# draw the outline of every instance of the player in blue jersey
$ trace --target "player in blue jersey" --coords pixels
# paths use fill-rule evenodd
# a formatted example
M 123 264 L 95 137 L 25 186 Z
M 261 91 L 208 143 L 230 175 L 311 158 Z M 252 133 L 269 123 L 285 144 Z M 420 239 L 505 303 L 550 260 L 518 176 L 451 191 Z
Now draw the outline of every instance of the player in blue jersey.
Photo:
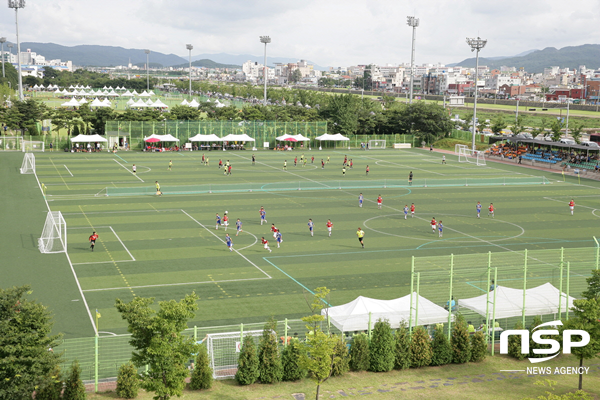
M 242 227 L 242 223 L 239 218 L 238 218 L 236 222 L 236 235 L 237 237 L 240 232 L 243 232 Z
M 215 229 L 217 229 L 218 230 L 221 225 L 221 218 L 217 212 L 216 217 L 216 225 Z
M 230 252 L 233 251 L 233 245 L 231 237 L 230 238 L 229 234 L 226 234 L 225 240 Z
M 309 229 L 311 236 L 314 236 L 314 230 L 313 232 L 314 224 L 312 220 L 313 219 L 309 219 L 308 224 Z
M 440 239 L 443 235 L 443 225 L 441 219 L 438 223 L 438 227 L 439 235 Z
M 263 222 L 267 222 L 266 217 L 266 210 L 265 212 L 264 207 L 261 206 L 260 211 L 259 209 L 260 217 L 260 224 L 263 225 Z
M 276 233 L 276 237 L 277 247 L 280 248 L 280 244 L 283 242 L 282 237 L 282 235 L 279 229 L 278 229 Z
M 477 218 L 480 218 L 480 214 L 481 212 L 482 206 L 480 202 L 477 202 L 476 208 L 477 212 Z
M 408 205 L 405 205 L 403 209 L 404 213 L 404 217 L 406 221 L 408 213 L 409 210 Z
M 362 207 L 363 206 L 363 202 L 364 198 L 362 193 L 360 193 L 358 198 L 359 202 L 359 207 Z

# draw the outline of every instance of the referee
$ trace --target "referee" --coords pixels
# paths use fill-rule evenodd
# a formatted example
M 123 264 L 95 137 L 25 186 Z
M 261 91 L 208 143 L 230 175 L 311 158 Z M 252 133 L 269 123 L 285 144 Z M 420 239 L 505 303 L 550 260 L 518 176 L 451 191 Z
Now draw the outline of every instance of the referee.
M 365 233 L 359 226 L 358 229 L 356 233 L 359 241 L 362 247 L 363 248 L 364 248 L 364 244 L 363 240 Z

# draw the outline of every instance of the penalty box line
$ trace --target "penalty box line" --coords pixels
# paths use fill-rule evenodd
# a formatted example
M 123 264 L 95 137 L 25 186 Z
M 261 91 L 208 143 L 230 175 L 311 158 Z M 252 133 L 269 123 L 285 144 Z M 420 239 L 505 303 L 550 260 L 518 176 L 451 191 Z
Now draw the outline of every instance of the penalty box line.
M 112 261 L 100 262 L 77 263 L 73 263 L 73 265 L 97 264 L 106 263 L 121 262 L 125 262 L 136 261 L 135 257 L 134 257 L 114 230 L 111 226 L 98 226 L 100 227 L 95 227 L 95 229 L 102 228 L 109 228 L 113 233 L 127 253 L 128 253 L 131 258 L 131 260 Z M 87 227 L 75 227 L 73 228 L 67 228 L 70 229 L 90 229 Z

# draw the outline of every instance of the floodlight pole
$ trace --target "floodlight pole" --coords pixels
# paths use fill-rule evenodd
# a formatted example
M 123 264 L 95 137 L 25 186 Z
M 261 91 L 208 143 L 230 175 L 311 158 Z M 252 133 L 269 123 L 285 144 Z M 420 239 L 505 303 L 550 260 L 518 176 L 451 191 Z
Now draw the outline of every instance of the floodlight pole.
M 2 66 L 2 74 L 3 78 L 5 78 L 5 74 L 4 57 L 4 52 L 3 48 L 4 44 L 6 41 L 6 37 L 2 37 L 0 38 L 1 48 Z
M 191 74 L 191 69 L 192 65 L 191 56 L 191 52 L 193 48 L 193 45 L 189 44 L 187 44 L 186 47 L 189 51 L 189 90 L 190 100 L 192 97 L 192 84 L 191 79 L 192 81 Z
M 21 65 L 20 50 L 20 46 L 18 24 L 18 8 L 25 8 L 25 0 L 8 0 L 8 7 L 16 9 L 15 10 L 16 33 L 17 49 L 18 73 L 18 77 L 19 89 L 18 87 L 19 98 L 22 102 L 24 99 L 23 93 L 22 76 Z
M 415 72 L 414 67 L 415 49 L 416 33 L 416 29 L 419 25 L 419 19 L 413 16 L 407 16 L 407 25 L 413 27 L 412 40 L 411 63 L 410 87 L 410 105 L 413 101 L 413 94 L 414 76 Z
M 147 69 L 147 91 L 149 91 L 149 58 L 150 50 L 148 49 L 146 49 L 145 52 L 147 56 L 146 71 Z
M 268 36 L 260 36 L 260 42 L 265 44 L 264 57 L 263 77 L 264 83 L 264 94 L 263 105 L 266 106 L 267 104 L 267 50 L 267 44 L 271 42 L 271 38 Z
M 474 108 L 473 117 L 472 146 L 472 150 L 475 151 L 476 149 L 475 140 L 476 142 L 476 131 L 477 119 L 476 115 L 477 99 L 478 70 L 478 58 L 480 50 L 486 46 L 487 40 L 482 39 L 478 37 L 476 38 L 467 38 L 466 40 L 470 47 L 471 47 L 471 51 L 476 51 L 476 60 L 475 79 L 474 84 L 475 88 L 474 95 Z

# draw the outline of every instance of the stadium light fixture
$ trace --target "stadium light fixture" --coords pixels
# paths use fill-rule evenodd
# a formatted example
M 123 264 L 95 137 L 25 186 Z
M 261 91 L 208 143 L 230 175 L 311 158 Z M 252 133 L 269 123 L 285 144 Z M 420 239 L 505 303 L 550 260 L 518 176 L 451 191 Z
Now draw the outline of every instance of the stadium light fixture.
M 24 100 L 23 91 L 21 68 L 20 43 L 19 39 L 18 18 L 18 8 L 25 8 L 25 0 L 8 0 L 8 7 L 15 9 L 16 33 L 17 49 L 18 73 L 18 86 L 19 98 L 22 102 Z
M 414 67 L 415 50 L 416 34 L 416 29 L 419 25 L 419 19 L 413 16 L 407 16 L 407 25 L 413 28 L 412 39 L 411 62 L 410 88 L 410 102 L 412 105 L 413 99 L 413 86 L 415 70 Z
M 472 150 L 475 151 L 476 149 L 475 143 L 476 139 L 476 127 L 477 123 L 476 110 L 477 105 L 478 81 L 478 58 L 480 50 L 484 48 L 487 42 L 487 40 L 479 38 L 467 38 L 466 40 L 470 47 L 471 47 L 471 51 L 476 51 L 476 64 L 475 75 L 474 88 L 475 86 L 474 95 L 474 108 L 473 117 L 472 140 Z
M 265 44 L 264 57 L 263 75 L 264 85 L 264 94 L 263 105 L 265 105 L 266 107 L 267 101 L 267 48 L 267 44 L 271 42 L 271 38 L 268 36 L 260 36 L 260 42 Z
M 191 52 L 193 48 L 193 45 L 189 44 L 187 44 L 185 48 L 189 50 L 189 95 L 191 100 L 192 96 L 191 70 L 192 65 L 191 64 Z
M 150 51 L 151 50 L 147 49 L 145 51 L 147 58 L 146 66 L 147 74 L 147 90 L 149 93 L 149 57 Z

